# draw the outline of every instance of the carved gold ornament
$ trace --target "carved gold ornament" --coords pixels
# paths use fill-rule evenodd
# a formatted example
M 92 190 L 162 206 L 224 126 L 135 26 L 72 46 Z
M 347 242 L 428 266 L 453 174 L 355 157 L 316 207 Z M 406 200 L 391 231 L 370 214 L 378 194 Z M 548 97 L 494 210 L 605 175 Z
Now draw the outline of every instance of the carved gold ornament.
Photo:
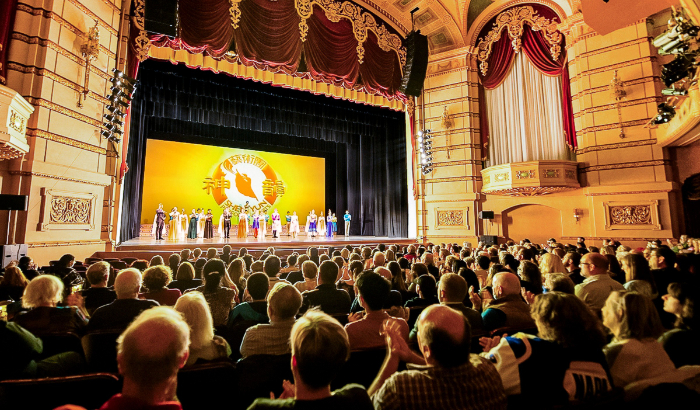
M 137 59 L 141 62 L 145 61 L 148 57 L 148 50 L 150 47 L 150 40 L 145 29 L 145 0 L 136 0 L 134 10 L 133 23 L 138 30 L 138 35 L 134 41 L 134 45 Z
M 86 224 L 90 223 L 91 202 L 89 199 L 58 196 L 51 197 L 50 214 L 50 223 L 55 224 Z
M 19 133 L 24 134 L 25 128 L 25 119 L 16 112 L 14 110 L 10 110 L 9 127 L 13 129 Z
M 460 226 L 464 225 L 464 212 L 461 210 L 448 210 L 446 211 L 437 211 L 438 221 L 438 225 L 445 226 Z
M 241 12 L 239 6 L 239 5 L 242 0 L 229 0 L 230 7 L 229 10 L 230 15 L 232 23 L 232 27 L 236 30 L 239 26 L 239 24 L 241 16 Z
M 618 225 L 652 225 L 651 210 L 651 205 L 641 205 L 637 206 L 610 206 L 610 217 L 613 224 Z
M 524 30 L 524 25 L 528 24 L 533 31 L 542 31 L 545 39 L 550 46 L 550 51 L 553 61 L 558 60 L 562 51 L 561 44 L 563 37 L 561 33 L 557 30 L 557 23 L 553 21 L 538 15 L 531 6 L 513 7 L 501 13 L 497 16 L 492 29 L 488 33 L 485 37 L 481 39 L 477 45 L 478 53 L 478 58 L 482 75 L 486 75 L 489 66 L 488 61 L 492 51 L 493 44 L 500 40 L 503 30 L 507 31 L 514 49 L 516 53 L 521 51 L 522 44 L 521 38 Z

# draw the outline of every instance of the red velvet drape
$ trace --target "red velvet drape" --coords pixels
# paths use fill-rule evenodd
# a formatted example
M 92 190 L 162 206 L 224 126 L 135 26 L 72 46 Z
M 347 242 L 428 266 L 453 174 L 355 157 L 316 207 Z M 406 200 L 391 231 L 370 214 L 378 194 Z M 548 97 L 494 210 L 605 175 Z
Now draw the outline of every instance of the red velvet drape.
M 558 60 L 553 60 L 550 51 L 550 46 L 541 31 L 533 31 L 527 24 L 523 30 L 522 41 L 522 50 L 534 66 L 545 75 L 554 76 L 561 76 L 562 94 L 562 112 L 565 136 L 568 145 L 574 150 L 577 146 L 576 133 L 573 118 L 572 98 L 568 72 L 568 66 L 563 43 L 561 53 Z M 493 44 L 487 74 L 481 77 L 483 88 L 490 89 L 498 87 L 508 75 L 514 58 L 514 51 L 508 34 L 503 32 L 500 40 Z M 486 154 L 486 145 L 488 141 L 489 131 L 486 110 L 485 95 L 480 88 L 479 102 L 480 110 L 481 139 L 484 158 Z M 532 6 L 539 14 L 549 19 L 557 18 L 553 11 L 543 6 Z M 487 25 L 485 30 L 490 30 L 492 25 Z
M 16 14 L 17 0 L 5 0 L 0 2 L 0 84 L 5 84 L 7 76 L 7 64 L 8 48 L 11 38 L 11 34 L 13 29 L 15 16 Z
M 360 72 L 360 66 L 357 56 L 357 47 L 358 43 L 352 32 L 352 23 L 346 19 L 342 19 L 335 24 L 326 18 L 325 11 L 317 6 L 313 6 L 313 17 L 307 20 L 309 29 L 306 41 L 303 46 L 307 67 L 310 77 L 320 81 L 352 89 L 356 85 Z M 329 54 L 329 50 L 334 51 Z
M 214 57 L 220 57 L 228 51 L 233 34 L 233 29 L 229 12 L 230 5 L 228 0 L 179 0 L 178 4 L 179 10 L 180 36 L 188 50 L 193 53 L 203 52 Z

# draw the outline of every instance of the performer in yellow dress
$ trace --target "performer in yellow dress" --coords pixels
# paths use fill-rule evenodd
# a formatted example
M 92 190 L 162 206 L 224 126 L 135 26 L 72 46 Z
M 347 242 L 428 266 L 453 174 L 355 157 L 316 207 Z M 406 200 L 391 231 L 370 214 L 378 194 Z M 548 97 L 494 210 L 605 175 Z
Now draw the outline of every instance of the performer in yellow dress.
M 326 237 L 326 225 L 325 227 L 326 222 L 323 211 L 318 216 L 317 228 L 317 232 L 322 235 Z
M 175 206 L 171 211 L 169 215 L 169 223 L 168 240 L 172 240 L 174 241 L 178 239 L 177 232 L 179 229 L 179 212 Z
M 248 234 L 248 216 L 245 211 L 244 209 L 239 215 L 238 232 L 237 237 L 240 238 L 246 238 Z

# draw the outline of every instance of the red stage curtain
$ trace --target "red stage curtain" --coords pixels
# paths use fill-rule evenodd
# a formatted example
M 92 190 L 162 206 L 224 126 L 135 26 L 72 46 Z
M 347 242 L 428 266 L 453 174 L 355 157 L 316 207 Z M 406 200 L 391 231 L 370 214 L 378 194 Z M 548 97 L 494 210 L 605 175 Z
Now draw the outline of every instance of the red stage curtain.
M 17 0 L 6 0 L 4 1 L 0 1 L 0 84 L 5 84 L 7 76 L 7 69 L 6 67 L 7 63 L 8 49 L 14 24 L 14 21 L 16 13 Z
M 369 30 L 367 37 L 364 43 L 365 54 L 364 55 L 364 61 L 360 66 L 360 75 L 365 91 L 372 93 L 377 93 L 393 97 L 397 97 L 399 88 L 401 84 L 401 68 L 395 51 L 384 51 L 379 47 L 376 35 Z
M 514 52 L 511 41 L 507 33 L 503 32 L 500 39 L 492 45 L 492 51 L 488 63 L 488 69 L 486 75 L 482 77 L 482 84 L 487 89 L 492 89 L 497 87 L 502 83 L 509 73 L 513 62 Z
M 315 80 L 353 89 L 359 77 L 360 69 L 356 50 L 358 43 L 354 36 L 351 20 L 342 19 L 338 22 L 334 23 L 327 19 L 324 10 L 316 5 L 313 9 L 313 16 L 306 21 L 309 27 L 307 38 L 303 46 L 308 71 L 311 77 Z M 330 54 L 329 50 L 334 50 Z
M 294 1 L 247 0 L 240 3 L 241 19 L 238 29 L 234 30 L 234 38 L 240 60 L 243 64 L 265 70 L 274 71 L 280 69 L 287 73 L 294 73 L 298 68 L 301 56 L 302 45 L 299 28 L 300 18 L 295 9 Z
M 214 57 L 219 57 L 228 51 L 233 35 L 233 29 L 229 12 L 230 5 L 228 0 L 179 0 L 180 37 L 184 43 L 185 48 L 192 53 L 200 52 L 204 52 Z

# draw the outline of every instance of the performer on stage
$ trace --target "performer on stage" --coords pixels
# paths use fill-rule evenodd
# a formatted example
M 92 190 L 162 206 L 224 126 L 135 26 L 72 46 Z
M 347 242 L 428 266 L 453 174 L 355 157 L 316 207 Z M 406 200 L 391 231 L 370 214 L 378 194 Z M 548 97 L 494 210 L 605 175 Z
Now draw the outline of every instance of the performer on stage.
M 286 219 L 286 226 L 288 234 L 287 236 L 291 236 L 290 226 L 291 220 L 290 212 L 288 211 L 287 210 Z M 298 226 L 298 223 L 297 224 Z
M 248 216 L 244 209 L 243 209 L 239 215 L 238 232 L 237 238 L 246 238 L 248 234 Z
M 310 223 L 311 219 L 311 213 L 310 211 L 306 218 L 305 231 L 307 236 L 309 236 Z
M 338 220 L 335 213 L 333 213 L 332 221 L 333 227 L 333 236 L 334 238 L 337 234 L 337 220 Z
M 273 238 L 278 238 L 282 228 L 281 222 L 281 218 L 279 214 L 277 209 L 275 209 L 273 213 L 271 218 L 272 220 L 272 230 Z
M 309 226 L 307 236 L 310 234 L 313 237 L 315 237 L 317 232 L 317 215 L 315 214 L 315 210 L 312 210 L 310 215 Z
M 323 211 L 321 212 L 317 220 L 317 232 L 324 236 L 325 237 L 326 236 L 325 223 L 326 222 Z
M 205 239 L 211 239 L 214 237 L 213 224 L 213 217 L 212 210 L 208 208 L 208 211 L 205 217 L 205 221 L 204 236 Z
M 260 222 L 260 216 L 258 211 L 256 210 L 253 216 L 253 222 L 252 227 L 253 229 L 254 237 L 258 238 L 259 234 Z
M 161 203 L 158 208 L 154 217 L 153 228 L 152 235 L 158 240 L 163 240 L 162 234 L 163 236 L 164 223 L 166 215 L 163 209 L 163 204 Z
M 188 216 L 187 216 L 185 208 L 182 208 L 182 212 L 181 212 L 179 217 L 180 219 L 180 223 L 178 233 L 178 238 L 179 240 L 183 240 L 187 237 L 188 227 Z
M 223 215 L 223 228 L 224 236 L 227 240 L 230 236 L 231 222 L 231 213 L 229 209 L 225 208 L 222 217 Z
M 192 212 L 190 216 L 188 233 L 187 236 L 188 239 L 196 239 L 197 237 L 197 229 L 198 215 L 194 208 L 193 210 L 192 208 Z
M 198 218 L 197 237 L 199 238 L 203 238 L 204 236 L 204 232 L 206 215 L 204 212 L 204 208 L 200 208 L 200 210 Z
M 326 236 L 330 238 L 334 237 L 333 236 L 333 217 L 330 209 L 328 210 L 326 221 Z
M 290 218 L 289 229 L 288 231 L 293 238 L 296 239 L 296 238 L 299 233 L 299 222 L 297 214 L 296 216 L 296 211 L 294 211 L 292 216 Z
M 350 230 L 351 214 L 350 216 L 349 210 L 346 210 L 344 217 L 345 225 L 345 236 L 349 236 Z
M 174 240 L 172 241 L 178 240 L 177 231 L 179 224 L 179 213 L 175 206 L 171 211 L 169 215 L 170 219 L 169 220 L 169 225 L 168 240 Z
M 260 238 L 263 239 L 265 238 L 267 226 L 269 215 L 268 215 L 264 212 L 260 214 Z

